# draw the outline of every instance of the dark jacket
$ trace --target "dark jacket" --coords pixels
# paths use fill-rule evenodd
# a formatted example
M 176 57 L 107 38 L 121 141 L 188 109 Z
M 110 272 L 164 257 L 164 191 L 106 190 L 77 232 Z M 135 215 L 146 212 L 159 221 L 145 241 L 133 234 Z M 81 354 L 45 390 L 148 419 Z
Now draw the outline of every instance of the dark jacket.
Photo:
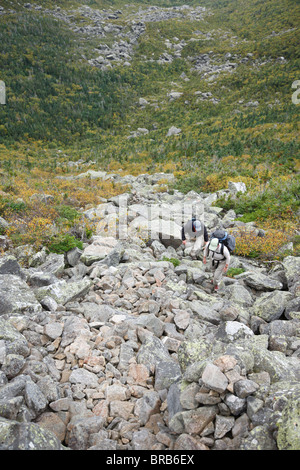
M 204 236 L 204 241 L 207 242 L 208 240 L 208 234 L 206 226 L 201 222 L 201 230 L 196 232 L 194 225 L 194 222 L 196 222 L 196 219 L 193 219 L 189 221 L 182 227 L 182 241 L 186 240 L 186 234 L 187 234 L 192 238 L 202 235 Z

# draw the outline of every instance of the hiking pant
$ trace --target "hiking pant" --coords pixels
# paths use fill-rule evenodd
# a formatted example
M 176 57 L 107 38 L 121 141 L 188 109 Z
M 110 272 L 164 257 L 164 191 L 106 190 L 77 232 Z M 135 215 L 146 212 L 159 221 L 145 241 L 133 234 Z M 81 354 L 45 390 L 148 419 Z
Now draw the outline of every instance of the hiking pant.
M 200 252 L 203 246 L 204 242 L 204 237 L 205 236 L 201 235 L 196 238 L 195 237 L 195 242 L 190 254 L 192 257 L 196 257 Z
M 213 282 L 214 286 L 219 286 L 220 283 L 222 279 L 222 277 L 224 273 L 224 269 L 226 264 L 226 260 L 224 260 L 217 262 L 215 260 L 215 263 L 216 267 L 212 266 L 213 272 L 214 270 Z

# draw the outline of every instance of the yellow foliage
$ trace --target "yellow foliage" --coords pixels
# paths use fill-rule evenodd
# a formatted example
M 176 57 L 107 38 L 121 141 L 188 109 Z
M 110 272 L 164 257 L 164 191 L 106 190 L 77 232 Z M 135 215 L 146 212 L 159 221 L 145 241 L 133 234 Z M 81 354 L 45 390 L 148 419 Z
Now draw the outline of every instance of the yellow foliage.
M 290 241 L 293 234 L 292 227 L 288 230 L 271 229 L 267 229 L 264 236 L 257 236 L 254 230 L 245 229 L 244 227 L 238 229 L 238 231 L 231 231 L 234 235 L 236 239 L 236 244 L 235 253 L 237 256 L 254 257 L 269 259 L 278 257 L 278 252 L 282 246 Z
M 294 159 L 295 164 L 294 168 L 296 172 L 297 171 L 300 172 L 300 160 L 298 159 Z
M 225 157 L 224 156 L 221 160 L 222 165 L 230 164 L 231 165 L 233 161 L 237 160 L 235 159 L 237 158 L 231 155 Z
M 53 234 L 53 225 L 51 219 L 39 217 L 34 217 L 26 223 L 24 220 L 20 221 L 16 221 L 14 225 L 11 225 L 7 232 L 7 234 L 10 238 L 18 240 L 18 244 L 31 244 L 38 248 L 43 244 L 45 240 Z
M 204 186 L 204 191 L 213 192 L 223 189 L 227 187 L 227 177 L 222 175 L 218 173 L 214 173 L 206 177 L 206 182 Z

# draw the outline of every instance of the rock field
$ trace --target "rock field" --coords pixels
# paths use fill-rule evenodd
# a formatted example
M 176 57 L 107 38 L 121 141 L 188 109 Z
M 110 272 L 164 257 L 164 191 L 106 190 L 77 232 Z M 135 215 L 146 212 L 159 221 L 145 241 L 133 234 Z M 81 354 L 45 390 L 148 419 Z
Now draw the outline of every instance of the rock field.
M 98 233 L 84 243 L 83 251 L 76 248 L 63 255 L 46 253 L 45 248 L 36 254 L 31 247 L 9 248 L 0 258 L 0 449 L 71 450 L 263 450 L 299 450 L 300 434 L 300 296 L 300 259 L 292 255 L 268 265 L 233 255 L 231 267 L 243 268 L 244 272 L 233 278 L 225 277 L 218 293 L 211 293 L 210 272 L 200 259 L 191 259 L 189 244 L 184 250 L 180 240 L 181 223 L 193 214 L 203 218 L 210 234 L 215 227 L 252 230 L 254 236 L 263 236 L 263 232 L 252 224 L 236 223 L 234 214 L 212 205 L 219 195 L 235 193 L 238 183 L 232 184 L 226 190 L 212 194 L 183 193 L 164 190 L 160 181 L 172 181 L 172 174 L 162 174 L 119 177 L 102 172 L 102 176 L 131 186 L 123 195 L 102 202 L 98 207 L 83 212 L 83 217 L 96 223 Z

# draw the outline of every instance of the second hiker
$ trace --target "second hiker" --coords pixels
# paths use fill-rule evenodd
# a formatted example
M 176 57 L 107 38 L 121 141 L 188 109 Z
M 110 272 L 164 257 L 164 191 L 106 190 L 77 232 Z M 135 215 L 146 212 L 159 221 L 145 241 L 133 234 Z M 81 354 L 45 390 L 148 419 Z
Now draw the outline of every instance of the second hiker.
M 192 258 L 196 258 L 199 254 L 204 244 L 208 243 L 208 236 L 207 229 L 203 222 L 194 218 L 193 218 L 185 224 L 182 228 L 182 241 L 185 246 L 187 239 L 195 242 L 191 250 L 190 254 Z
M 206 244 L 204 252 L 203 263 L 206 264 L 207 262 L 207 257 L 209 256 L 211 263 L 212 268 L 214 272 L 213 280 L 212 280 L 215 290 L 218 290 L 223 275 L 227 272 L 230 262 L 231 255 L 228 249 L 224 244 L 220 242 L 218 238 L 212 238 L 210 243 Z

